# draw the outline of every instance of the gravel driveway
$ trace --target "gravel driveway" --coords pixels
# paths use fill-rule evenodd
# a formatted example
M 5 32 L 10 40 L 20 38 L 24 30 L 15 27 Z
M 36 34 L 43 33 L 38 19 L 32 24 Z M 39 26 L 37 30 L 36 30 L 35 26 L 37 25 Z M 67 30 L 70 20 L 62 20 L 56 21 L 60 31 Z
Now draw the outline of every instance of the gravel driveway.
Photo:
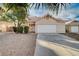
M 9 55 L 10 56 L 27 56 L 25 55 L 29 56 L 33 56 L 34 54 L 36 43 L 36 34 L 32 33 L 25 34 L 21 34 L 9 33 L 0 33 L 0 55 L 5 56 Z

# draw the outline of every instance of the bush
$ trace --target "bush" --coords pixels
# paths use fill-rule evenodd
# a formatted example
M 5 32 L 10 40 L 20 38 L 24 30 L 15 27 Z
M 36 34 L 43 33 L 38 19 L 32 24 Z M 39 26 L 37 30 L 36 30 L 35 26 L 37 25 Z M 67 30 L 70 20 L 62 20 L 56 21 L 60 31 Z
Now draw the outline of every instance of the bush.
M 24 33 L 28 33 L 29 29 L 28 25 L 27 27 L 26 25 L 24 28 Z
M 14 32 L 17 33 L 23 33 L 24 30 L 24 33 L 28 33 L 29 29 L 29 27 L 28 26 L 24 26 L 24 29 L 23 26 L 19 26 L 21 27 L 13 27 Z
M 13 27 L 13 31 L 16 33 L 23 33 L 23 27 L 21 26 L 19 27 Z
M 23 27 L 21 26 L 19 27 L 17 27 L 17 33 L 23 33 Z
M 17 32 L 17 27 L 13 27 L 13 31 L 16 32 Z

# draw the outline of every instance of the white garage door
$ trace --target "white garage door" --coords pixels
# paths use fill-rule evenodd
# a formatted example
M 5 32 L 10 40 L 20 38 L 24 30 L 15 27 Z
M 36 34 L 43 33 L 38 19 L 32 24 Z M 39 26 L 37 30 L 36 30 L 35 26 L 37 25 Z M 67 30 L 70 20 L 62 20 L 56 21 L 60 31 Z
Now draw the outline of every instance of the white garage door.
M 38 25 L 36 28 L 36 33 L 56 33 L 56 25 Z
M 78 26 L 72 26 L 71 28 L 71 32 L 78 32 Z

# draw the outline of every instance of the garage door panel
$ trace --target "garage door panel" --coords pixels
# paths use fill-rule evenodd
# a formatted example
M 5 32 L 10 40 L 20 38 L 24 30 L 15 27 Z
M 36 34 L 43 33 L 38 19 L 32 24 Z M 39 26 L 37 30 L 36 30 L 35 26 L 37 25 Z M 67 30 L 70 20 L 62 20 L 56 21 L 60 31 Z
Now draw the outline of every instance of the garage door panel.
M 35 32 L 42 33 L 56 33 L 56 25 L 38 25 L 36 29 L 38 30 Z
M 78 32 L 78 26 L 71 26 L 71 32 Z

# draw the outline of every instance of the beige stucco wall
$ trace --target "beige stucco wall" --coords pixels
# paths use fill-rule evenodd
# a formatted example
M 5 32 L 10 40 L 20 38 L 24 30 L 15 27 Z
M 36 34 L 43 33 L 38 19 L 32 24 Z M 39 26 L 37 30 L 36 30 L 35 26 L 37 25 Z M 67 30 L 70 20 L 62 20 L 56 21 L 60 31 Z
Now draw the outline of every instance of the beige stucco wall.
M 70 25 L 68 26 L 69 32 L 71 32 L 71 26 L 73 25 Z
M 50 18 L 48 19 L 44 18 L 46 19 L 42 19 L 36 22 L 36 25 L 46 25 L 57 24 L 65 24 L 63 23 L 58 22 L 55 20 Z
M 14 24 L 9 22 L 1 21 L 0 22 L 0 31 L 3 32 L 7 32 L 8 31 L 10 27 L 14 26 Z
M 7 26 L 3 24 L 1 25 L 0 26 L 0 31 L 2 32 L 6 32 L 7 28 Z
M 61 25 L 56 25 L 56 32 L 59 33 L 65 33 L 66 29 L 65 31 L 65 25 L 63 24 L 59 24 Z

